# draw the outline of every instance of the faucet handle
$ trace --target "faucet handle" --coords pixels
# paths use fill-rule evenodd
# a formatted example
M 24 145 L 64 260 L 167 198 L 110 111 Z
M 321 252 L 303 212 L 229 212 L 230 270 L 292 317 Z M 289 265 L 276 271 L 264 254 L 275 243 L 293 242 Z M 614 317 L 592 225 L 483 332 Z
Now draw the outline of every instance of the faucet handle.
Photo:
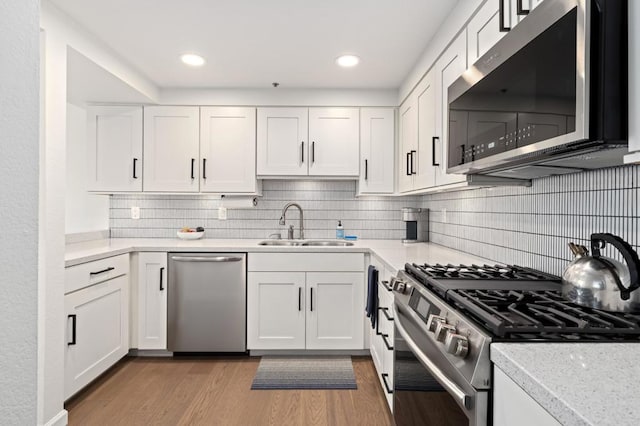
M 290 240 L 294 239 L 294 226 L 292 225 L 290 225 L 288 229 L 288 239 Z

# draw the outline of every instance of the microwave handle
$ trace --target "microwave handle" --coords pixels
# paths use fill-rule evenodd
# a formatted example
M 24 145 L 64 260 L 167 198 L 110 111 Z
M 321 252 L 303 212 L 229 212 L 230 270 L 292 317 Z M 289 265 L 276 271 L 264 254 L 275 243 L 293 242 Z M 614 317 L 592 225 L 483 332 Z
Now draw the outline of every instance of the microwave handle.
M 439 137 L 435 136 L 433 137 L 432 138 L 432 165 L 438 167 L 440 166 L 440 163 L 436 162 L 436 141 L 440 139 Z
M 396 317 L 395 325 L 400 334 L 410 348 L 412 352 L 424 366 L 437 380 L 457 401 L 460 405 L 468 410 L 471 409 L 472 403 L 472 397 L 468 395 L 446 376 L 421 350 L 402 325 L 401 316 L 395 304 L 393 306 L 394 319 Z
M 505 0 L 499 0 L 499 31 L 502 32 L 508 32 L 512 29 L 511 28 L 506 26 L 505 23 L 505 11 L 504 4 Z

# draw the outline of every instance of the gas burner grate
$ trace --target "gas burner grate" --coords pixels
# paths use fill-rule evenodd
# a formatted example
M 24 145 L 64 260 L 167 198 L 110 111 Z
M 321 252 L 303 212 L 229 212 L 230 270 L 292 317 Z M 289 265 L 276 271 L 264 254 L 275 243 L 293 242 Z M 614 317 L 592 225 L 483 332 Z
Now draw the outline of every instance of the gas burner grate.
M 626 313 L 612 313 L 579 306 L 565 300 L 559 292 L 547 291 L 485 290 L 449 290 L 446 298 L 458 308 L 483 325 L 498 337 L 531 340 L 588 340 L 593 341 L 608 340 L 640 339 L 640 316 Z
M 531 269 L 513 265 L 455 265 L 449 264 L 445 265 L 439 264 L 412 264 L 413 270 L 407 272 L 412 273 L 422 274 L 426 277 L 433 279 L 494 280 L 528 281 L 533 280 L 557 280 L 557 277 Z

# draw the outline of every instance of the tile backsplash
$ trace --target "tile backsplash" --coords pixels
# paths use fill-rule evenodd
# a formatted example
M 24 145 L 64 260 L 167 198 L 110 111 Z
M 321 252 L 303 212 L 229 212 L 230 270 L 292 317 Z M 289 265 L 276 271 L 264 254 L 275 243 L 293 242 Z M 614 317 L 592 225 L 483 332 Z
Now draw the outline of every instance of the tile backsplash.
M 640 243 L 639 217 L 640 166 L 624 166 L 533 180 L 532 187 L 502 187 L 423 195 L 422 206 L 430 208 L 430 241 L 498 262 L 527 266 L 559 275 L 572 257 L 567 246 L 568 241 L 572 241 L 589 247 L 589 235 L 596 232 L 608 232 L 621 237 L 638 251 Z M 604 254 L 619 258 L 613 249 L 606 249 Z
M 304 214 L 305 238 L 334 238 L 338 220 L 342 220 L 346 235 L 354 235 L 364 239 L 402 239 L 404 234 L 404 224 L 401 220 L 400 208 L 419 206 L 422 197 L 356 197 L 356 181 L 321 181 L 265 180 L 263 184 L 263 196 L 257 198 L 258 204 L 255 208 L 238 209 L 228 208 L 226 220 L 218 220 L 218 208 L 221 202 L 217 197 L 202 195 L 146 195 L 142 194 L 122 195 L 112 195 L 110 203 L 110 226 L 112 238 L 174 238 L 177 230 L 185 226 L 192 227 L 203 226 L 206 230 L 205 238 L 266 238 L 272 233 L 281 232 L 282 237 L 286 238 L 288 225 L 294 224 L 296 239 L 299 231 L 298 210 L 292 207 L 287 213 L 287 225 L 281 226 L 278 222 L 284 205 L 289 202 L 296 202 L 302 206 Z M 130 218 L 130 209 L 133 205 L 141 208 L 141 219 L 135 220 Z

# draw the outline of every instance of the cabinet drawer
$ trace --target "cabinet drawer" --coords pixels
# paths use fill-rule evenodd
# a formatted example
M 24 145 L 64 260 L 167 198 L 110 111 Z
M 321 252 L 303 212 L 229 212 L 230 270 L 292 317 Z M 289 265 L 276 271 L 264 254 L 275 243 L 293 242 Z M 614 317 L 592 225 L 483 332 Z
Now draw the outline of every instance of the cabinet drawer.
M 83 288 L 129 273 L 129 254 L 122 254 L 124 255 L 115 256 L 82 264 L 69 267 L 65 269 L 65 295 L 77 290 Z
M 364 253 L 358 253 L 257 253 L 253 253 L 248 256 L 248 271 L 272 271 L 276 272 L 280 271 L 303 272 L 329 271 L 336 272 L 362 272 L 364 269 Z

